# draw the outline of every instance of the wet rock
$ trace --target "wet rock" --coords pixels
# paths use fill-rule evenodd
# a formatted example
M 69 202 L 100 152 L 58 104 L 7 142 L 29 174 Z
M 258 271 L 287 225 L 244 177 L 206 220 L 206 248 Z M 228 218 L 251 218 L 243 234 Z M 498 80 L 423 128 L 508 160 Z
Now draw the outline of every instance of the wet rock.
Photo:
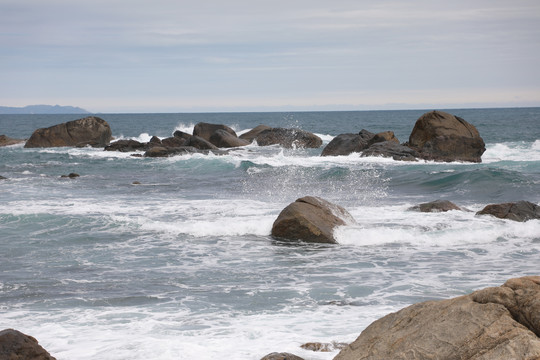
M 396 141 L 386 141 L 382 142 L 378 142 L 374 143 L 366 149 L 362 151 L 362 156 L 377 156 L 393 158 L 394 160 L 407 161 L 417 161 L 419 154 L 414 150 L 408 147 L 395 142 Z
M 180 131 L 181 130 L 176 130 L 173 134 L 174 137 L 177 137 L 182 138 L 187 140 L 193 135 Z
M 260 359 L 263 360 L 304 360 L 304 359 L 300 357 L 293 354 L 282 352 L 284 353 L 279 353 L 275 352 L 267 355 Z
M 446 200 L 435 200 L 435 201 L 424 203 L 411 207 L 409 210 L 415 211 L 426 212 L 426 213 L 431 212 L 445 212 L 453 210 L 462 210 L 460 207 L 450 201 Z
M 292 240 L 301 240 L 306 242 L 319 243 L 337 243 L 333 234 L 336 227 L 341 225 L 354 224 L 355 222 L 352 216 L 343 208 L 318 197 L 307 196 L 299 199 L 287 206 L 279 215 L 275 221 L 272 228 L 272 236 L 283 239 Z
M 264 125 L 258 125 L 258 126 L 247 132 L 239 136 L 240 139 L 243 139 L 249 141 L 250 143 L 262 132 L 266 130 L 270 130 L 272 128 L 271 127 Z
M 202 138 L 198 136 L 190 136 L 187 140 L 184 146 L 188 146 L 193 147 L 200 150 L 217 150 L 218 148 L 213 144 L 203 138 Z
M 364 330 L 356 340 L 337 355 L 333 360 L 381 359 L 524 359 L 531 360 L 540 359 L 540 275 L 509 280 L 500 287 L 488 288 L 466 295 L 442 301 L 428 301 L 412 305 L 375 321 Z
M 193 136 L 198 136 L 210 142 L 210 138 L 216 130 L 223 130 L 236 137 L 238 136 L 235 131 L 231 128 L 225 125 L 219 124 L 213 124 L 201 122 L 196 124 L 193 131 Z
M 11 138 L 5 135 L 0 135 L 0 147 L 7 146 L 15 145 L 16 144 L 23 143 L 27 140 L 21 139 L 17 139 Z
M 262 131 L 255 139 L 259 146 L 268 146 L 277 144 L 287 148 L 319 148 L 322 144 L 322 139 L 313 133 L 298 129 L 273 128 Z
M 211 135 L 210 140 L 211 143 L 219 148 L 229 148 L 245 146 L 250 144 L 250 142 L 246 140 L 237 137 L 233 135 L 226 131 L 220 129 L 217 130 Z
M 25 148 L 59 147 L 68 146 L 85 146 L 89 145 L 95 147 L 103 147 L 109 144 L 111 140 L 111 130 L 109 124 L 104 120 L 98 117 L 92 116 L 52 126 L 48 128 L 36 129 L 32 135 L 25 144 Z
M 172 137 L 165 138 L 161 140 L 161 146 L 173 148 L 176 147 L 186 146 L 187 140 L 183 138 L 174 136 Z
M 381 132 L 374 135 L 368 142 L 368 147 L 376 143 L 383 142 L 392 142 L 398 144 L 399 144 L 399 141 L 395 135 L 393 131 L 384 131 L 386 132 Z
M 3 176 L 0 175 L 0 180 L 7 180 L 7 178 Z
M 321 156 L 333 156 L 348 155 L 355 152 L 361 152 L 366 149 L 369 145 L 369 141 L 376 135 L 364 129 L 357 134 L 341 134 L 335 137 L 326 146 L 322 151 Z
M 335 350 L 338 350 L 343 349 L 349 345 L 345 343 L 336 342 L 328 343 L 313 342 L 309 342 L 302 345 L 300 347 L 306 350 L 308 350 L 318 352 L 331 352 Z
M 526 201 L 519 201 L 510 203 L 494 204 L 488 205 L 483 209 L 475 214 L 480 215 L 491 215 L 503 219 L 507 219 L 522 222 L 533 219 L 540 219 L 540 206 L 530 202 Z
M 145 152 L 144 157 L 168 157 L 176 155 L 183 155 L 197 153 L 203 153 L 207 154 L 208 153 L 190 146 L 177 147 L 171 148 L 160 146 L 156 146 L 149 149 Z
M 147 148 L 147 144 L 134 140 L 119 140 L 114 142 L 109 145 L 105 146 L 104 150 L 106 151 L 110 151 L 129 152 L 140 150 L 144 150 Z
M 449 162 L 454 161 L 481 162 L 481 156 L 485 150 L 485 144 L 478 131 L 474 126 L 463 119 L 445 112 L 439 111 L 433 111 L 424 114 L 418 119 L 414 127 L 406 145 L 416 150 L 423 159 Z
M 56 360 L 42 347 L 41 347 L 36 339 L 30 336 L 24 334 L 16 330 L 10 329 L 7 329 L 0 331 L 0 359 L 11 360 Z
M 68 178 L 73 179 L 79 177 L 80 177 L 80 175 L 76 173 L 71 173 L 67 175 L 61 175 L 61 178 Z

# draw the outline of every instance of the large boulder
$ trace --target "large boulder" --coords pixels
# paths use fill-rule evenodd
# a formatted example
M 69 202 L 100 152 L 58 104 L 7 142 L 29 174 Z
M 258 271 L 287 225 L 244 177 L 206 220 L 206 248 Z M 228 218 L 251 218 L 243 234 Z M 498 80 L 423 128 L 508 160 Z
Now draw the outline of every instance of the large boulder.
M 298 199 L 284 208 L 275 221 L 272 228 L 271 235 L 277 238 L 291 240 L 301 240 L 306 242 L 319 243 L 338 243 L 334 237 L 334 229 L 338 226 L 356 223 L 353 218 L 343 207 L 331 203 L 321 198 L 317 197 L 306 196 Z
M 219 148 L 229 148 L 245 146 L 250 144 L 250 141 L 243 139 L 239 138 L 236 136 L 224 130 L 218 129 L 211 135 L 210 140 L 211 143 Z
M 193 136 L 198 136 L 210 142 L 210 138 L 216 130 L 223 130 L 237 137 L 236 132 L 231 128 L 225 125 L 219 124 L 213 124 L 201 122 L 196 124 L 193 131 Z
M 313 133 L 298 129 L 274 128 L 263 130 L 255 139 L 259 146 L 266 146 L 278 144 L 287 148 L 319 148 L 322 144 L 322 139 Z
M 39 345 L 37 340 L 16 330 L 10 329 L 7 329 L 0 331 L 0 359 L 11 360 L 56 360 L 46 350 Z
M 109 124 L 104 120 L 98 117 L 92 116 L 52 126 L 48 128 L 43 128 L 35 130 L 24 146 L 28 148 L 59 147 L 68 146 L 85 146 L 89 145 L 95 147 L 103 147 L 109 144 L 111 140 L 111 130 Z
M 348 155 L 355 152 L 360 152 L 364 150 L 369 146 L 369 141 L 376 135 L 364 129 L 357 134 L 341 134 L 335 137 L 326 145 L 321 154 L 321 156 L 331 156 Z
M 424 114 L 418 119 L 409 137 L 408 146 L 418 151 L 423 159 L 448 162 L 455 161 L 481 162 L 481 157 L 485 150 L 485 144 L 478 131 L 474 126 L 461 118 L 442 111 L 433 111 Z
M 518 201 L 518 202 L 495 204 L 488 205 L 483 209 L 475 214 L 480 215 L 491 215 L 503 219 L 507 219 L 522 222 L 533 219 L 540 219 L 540 206 L 530 202 L 526 201 Z
M 13 145 L 25 142 L 25 140 L 21 139 L 17 139 L 11 138 L 5 135 L 0 135 L 0 147 Z
M 385 141 L 373 143 L 366 149 L 361 152 L 363 157 L 369 156 L 388 157 L 395 159 L 393 160 L 410 161 L 417 161 L 418 153 L 414 150 L 408 147 L 395 142 L 396 141 Z
M 247 132 L 239 136 L 239 138 L 252 142 L 262 131 L 269 130 L 272 128 L 266 125 L 259 125 Z
M 441 301 L 429 301 L 415 304 L 377 320 L 367 327 L 355 341 L 337 355 L 333 360 L 349 360 L 368 359 L 372 360 L 395 359 L 411 360 L 466 359 L 501 360 L 506 359 L 531 360 L 540 358 L 540 276 L 531 276 L 510 280 L 500 287 L 483 289 L 468 295 Z

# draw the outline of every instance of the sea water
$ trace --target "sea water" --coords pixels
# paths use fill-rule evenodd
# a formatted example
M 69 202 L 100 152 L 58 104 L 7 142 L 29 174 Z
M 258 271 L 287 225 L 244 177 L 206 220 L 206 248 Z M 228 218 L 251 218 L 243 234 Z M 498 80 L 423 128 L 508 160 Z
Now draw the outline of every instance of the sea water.
M 487 204 L 523 200 L 540 203 L 540 108 L 447 110 L 475 125 L 487 144 L 482 163 L 401 162 L 386 158 L 350 156 L 320 157 L 321 149 L 285 149 L 278 146 L 261 147 L 253 144 L 221 156 L 199 154 L 161 158 L 143 158 L 91 148 L 24 149 L 21 144 L 0 149 L 0 190 L 0 328 L 14 328 L 33 336 L 57 359 L 258 359 L 270 352 L 291 352 L 308 359 L 332 359 L 338 352 L 318 353 L 299 348 L 304 342 L 351 342 L 374 320 L 416 302 L 459 296 L 487 286 L 498 286 L 511 277 L 540 274 L 540 221 L 514 222 L 474 214 Z M 319 134 L 325 145 L 337 134 L 393 130 L 401 142 L 405 142 L 422 110 L 400 111 L 173 114 L 101 114 L 117 139 L 149 140 L 151 136 L 168 137 L 176 130 L 190 132 L 198 121 L 225 124 L 242 133 L 260 124 L 276 127 L 296 127 Z M 309 244 L 276 240 L 269 236 L 274 219 L 287 204 L 304 195 L 319 196 L 347 208 L 358 224 L 338 228 L 335 233 L 340 245 Z M 14 138 L 28 138 L 34 129 L 83 117 L 74 115 L 0 115 L 0 132 Z M 444 198 L 470 210 L 427 214 L 408 210 L 412 205 Z M 82 175 L 74 179 L 60 177 L 73 172 Z

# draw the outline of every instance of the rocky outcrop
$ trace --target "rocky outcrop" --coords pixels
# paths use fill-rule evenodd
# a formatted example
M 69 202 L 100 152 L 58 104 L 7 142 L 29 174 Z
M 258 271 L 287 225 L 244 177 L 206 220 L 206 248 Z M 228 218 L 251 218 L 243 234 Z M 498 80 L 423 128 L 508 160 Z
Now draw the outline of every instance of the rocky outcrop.
M 433 111 L 424 114 L 418 119 L 413 129 L 406 145 L 416 150 L 422 159 L 449 162 L 454 161 L 481 162 L 481 156 L 485 150 L 485 145 L 477 130 L 474 126 L 463 119 L 445 112 L 439 111 Z
M 259 146 L 266 146 L 278 144 L 279 145 L 288 148 L 319 148 L 322 144 L 322 139 L 313 133 L 298 129 L 272 128 L 261 131 L 255 139 Z
M 193 136 L 198 136 L 206 140 L 211 142 L 210 138 L 214 133 L 215 131 L 219 130 L 223 130 L 227 132 L 237 138 L 236 132 L 231 128 L 225 125 L 219 124 L 213 124 L 201 122 L 196 124 L 193 131 Z
M 139 142 L 140 141 L 132 140 L 118 140 L 108 145 L 103 149 L 106 151 L 133 152 L 139 150 L 144 150 L 148 148 L 148 144 Z
M 368 142 L 368 147 L 376 143 L 385 142 L 392 142 L 398 144 L 399 144 L 399 141 L 395 135 L 393 131 L 384 131 L 386 132 L 381 132 L 374 135 Z
M 85 146 L 89 145 L 95 147 L 103 147 L 109 144 L 111 140 L 111 130 L 109 124 L 104 120 L 98 117 L 92 116 L 52 126 L 48 128 L 36 129 L 26 143 L 25 148 L 61 147 L 66 146 Z
M 245 146 L 250 144 L 250 141 L 239 138 L 224 130 L 219 129 L 212 134 L 210 138 L 210 142 L 219 148 L 229 148 Z
M 7 329 L 0 331 L 0 359 L 13 360 L 56 360 L 48 352 L 39 345 L 37 340 L 16 330 L 10 329 Z
M 460 207 L 450 201 L 446 200 L 435 200 L 435 201 L 424 203 L 412 207 L 408 210 L 430 213 L 428 212 L 445 212 L 453 210 L 462 210 Z
M 491 215 L 503 219 L 507 219 L 522 222 L 529 220 L 536 219 L 540 219 L 540 206 L 530 202 L 526 201 L 518 201 L 518 202 L 495 204 L 488 205 L 483 209 L 475 214 L 480 215 Z
M 5 135 L 0 135 L 0 147 L 7 146 L 15 145 L 20 143 L 24 143 L 26 141 L 22 139 L 17 139 L 11 138 Z
M 375 142 L 362 152 L 363 157 L 371 156 L 386 157 L 393 158 L 394 160 L 407 161 L 417 161 L 419 154 L 414 150 L 406 146 L 400 144 L 394 141 Z
M 374 322 L 365 329 L 355 341 L 337 355 L 333 360 L 388 359 L 479 359 L 501 360 L 506 359 L 531 360 L 540 358 L 540 276 L 531 276 L 510 280 L 500 287 L 483 289 L 470 294 L 447 300 L 422 302 L 388 315 Z
M 190 146 L 200 150 L 216 150 L 219 148 L 203 138 L 202 138 L 198 136 L 190 136 L 185 143 L 185 146 Z
M 306 242 L 319 243 L 337 243 L 334 237 L 334 229 L 338 226 L 356 223 L 353 218 L 344 208 L 317 197 L 308 196 L 298 199 L 287 206 L 279 215 L 273 225 L 271 235 L 277 238 L 291 240 L 301 240 Z
M 190 146 L 175 147 L 169 148 L 171 147 L 155 146 L 146 151 L 144 154 L 144 157 L 168 157 L 176 155 L 184 155 L 198 153 L 208 154 L 208 151 L 200 150 Z
M 355 152 L 361 152 L 366 149 L 369 145 L 369 141 L 376 135 L 364 129 L 357 134 L 341 134 L 335 137 L 330 141 L 322 151 L 321 156 L 333 156 L 348 155 Z
M 266 125 L 259 125 L 247 132 L 239 136 L 239 138 L 249 141 L 251 143 L 262 131 L 269 130 L 272 128 Z
M 263 360 L 304 360 L 304 359 L 300 357 L 293 354 L 283 352 L 281 353 L 274 352 L 267 355 L 260 359 Z

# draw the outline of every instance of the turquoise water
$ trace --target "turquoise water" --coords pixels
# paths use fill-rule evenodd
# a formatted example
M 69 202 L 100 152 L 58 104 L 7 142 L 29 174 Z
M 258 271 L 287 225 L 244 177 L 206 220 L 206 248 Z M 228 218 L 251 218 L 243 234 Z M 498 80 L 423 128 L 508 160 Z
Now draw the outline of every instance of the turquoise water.
M 371 321 L 414 302 L 456 296 L 483 287 L 501 284 L 510 277 L 537 274 L 540 266 L 540 220 L 518 223 L 473 215 L 488 203 L 523 200 L 540 203 L 540 108 L 449 110 L 477 127 L 488 148 L 481 164 L 419 162 L 408 163 L 379 158 L 362 158 L 355 154 L 343 157 L 320 157 L 321 149 L 285 149 L 252 145 L 223 156 L 193 155 L 159 159 L 140 158 L 88 148 L 25 149 L 20 145 L 0 148 L 0 182 L 0 323 L 32 335 L 58 359 L 215 359 L 219 358 L 258 359 L 272 351 L 288 351 L 310 359 L 332 359 L 337 353 L 313 353 L 298 347 L 305 342 L 351 342 Z M 326 145 L 335 135 L 348 132 L 393 130 L 401 141 L 406 141 L 417 118 L 426 111 L 186 114 L 101 114 L 117 138 L 149 139 L 153 135 L 168 137 L 177 129 L 190 132 L 197 122 L 223 123 L 242 133 L 262 123 L 276 127 L 298 127 L 319 134 Z M 338 229 L 339 245 L 314 245 L 280 242 L 269 237 L 272 222 L 287 204 L 304 195 L 316 195 L 346 207 L 359 224 Z M 0 132 L 15 138 L 27 138 L 37 128 L 79 118 L 72 115 L 0 115 Z M 442 197 L 474 211 L 425 214 L 408 211 L 410 206 Z M 81 177 L 70 180 L 59 176 L 76 171 Z

